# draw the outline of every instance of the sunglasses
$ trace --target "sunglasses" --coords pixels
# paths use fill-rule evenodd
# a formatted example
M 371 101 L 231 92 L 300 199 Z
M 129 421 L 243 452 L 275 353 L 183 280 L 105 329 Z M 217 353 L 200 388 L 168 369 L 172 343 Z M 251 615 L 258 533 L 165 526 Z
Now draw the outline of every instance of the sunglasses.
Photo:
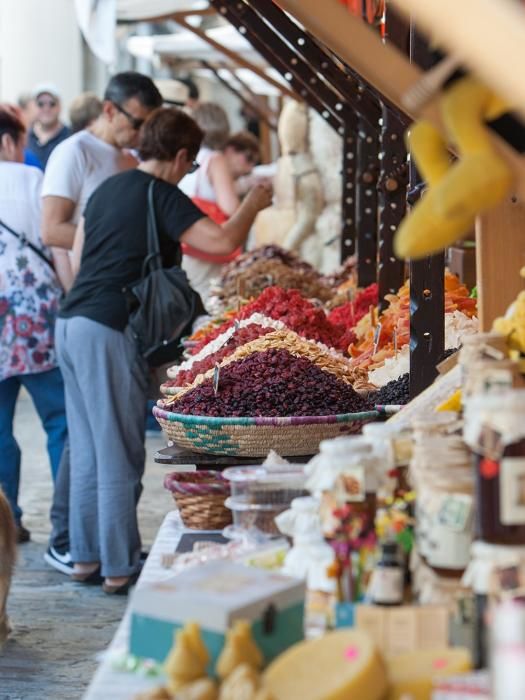
M 47 107 L 52 108 L 56 107 L 58 103 L 54 100 L 39 100 L 37 101 L 37 105 L 40 109 L 41 108 Z
M 111 102 L 117 110 L 126 117 L 132 128 L 136 131 L 140 129 L 143 124 L 145 120 L 143 119 L 137 118 L 132 115 L 119 104 L 115 102 Z
M 194 160 L 191 165 L 188 171 L 188 174 L 191 174 L 195 172 L 200 168 L 200 164 L 196 161 Z

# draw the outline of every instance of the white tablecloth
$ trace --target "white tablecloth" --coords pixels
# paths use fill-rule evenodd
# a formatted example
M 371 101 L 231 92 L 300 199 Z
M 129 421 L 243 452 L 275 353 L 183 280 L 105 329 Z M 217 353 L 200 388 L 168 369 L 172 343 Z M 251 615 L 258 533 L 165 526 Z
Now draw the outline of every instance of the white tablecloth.
M 84 700 L 132 700 L 136 694 L 163 684 L 158 678 L 146 677 L 137 673 L 128 673 L 115 671 L 113 667 L 115 660 L 122 657 L 128 650 L 130 615 L 128 607 L 113 639 L 91 683 L 84 696 Z M 174 553 L 184 529 L 177 511 L 172 511 L 167 515 L 160 528 L 142 572 L 137 582 L 137 588 L 173 576 L 172 570 L 162 568 L 161 563 L 162 555 Z

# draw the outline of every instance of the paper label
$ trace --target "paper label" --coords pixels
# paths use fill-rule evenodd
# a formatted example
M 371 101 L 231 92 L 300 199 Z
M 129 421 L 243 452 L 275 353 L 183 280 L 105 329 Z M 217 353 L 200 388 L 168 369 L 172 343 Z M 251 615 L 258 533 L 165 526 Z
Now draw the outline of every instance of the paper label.
M 374 603 L 391 604 L 401 603 L 403 599 L 403 572 L 400 567 L 378 567 L 373 570 L 370 584 L 371 588 L 371 596 Z
M 439 524 L 456 532 L 462 532 L 466 530 L 470 527 L 471 522 L 472 504 L 472 496 L 461 494 L 455 494 L 445 497 L 441 505 L 437 518 Z
M 500 519 L 503 525 L 521 525 L 525 524 L 525 458 L 521 457 L 509 457 L 501 459 L 500 478 Z
M 364 501 L 366 496 L 365 489 L 365 470 L 363 466 L 355 466 L 350 469 L 346 470 L 343 474 L 339 475 L 336 481 L 336 498 L 339 503 L 343 503 L 357 501 Z

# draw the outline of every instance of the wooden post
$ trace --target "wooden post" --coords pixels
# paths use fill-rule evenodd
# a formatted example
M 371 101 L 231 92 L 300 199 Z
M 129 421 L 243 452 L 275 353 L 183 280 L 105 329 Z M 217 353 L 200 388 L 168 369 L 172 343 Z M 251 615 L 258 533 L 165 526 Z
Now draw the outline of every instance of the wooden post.
M 477 219 L 476 226 L 477 282 L 478 288 L 478 309 L 481 330 L 486 332 L 490 329 L 495 318 L 504 314 L 519 292 L 525 289 L 525 282 L 520 276 L 519 271 L 525 264 L 525 205 L 512 197 Z

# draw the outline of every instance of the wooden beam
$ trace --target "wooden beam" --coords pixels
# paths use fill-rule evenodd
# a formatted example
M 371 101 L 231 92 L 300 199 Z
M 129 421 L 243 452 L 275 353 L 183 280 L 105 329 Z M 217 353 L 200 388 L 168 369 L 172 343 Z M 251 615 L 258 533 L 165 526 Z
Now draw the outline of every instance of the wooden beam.
M 410 15 L 427 34 L 432 41 L 436 41 L 451 52 L 512 105 L 525 117 L 525 83 L 522 72 L 525 42 L 525 10 L 522 3 L 511 0 L 452 0 L 393 0 L 403 11 Z
M 525 205 L 514 198 L 509 198 L 499 206 L 478 219 L 476 226 L 476 248 L 477 264 L 478 308 L 481 330 L 486 332 L 490 329 L 495 318 L 504 314 L 519 292 L 525 290 L 525 282 L 519 275 L 521 267 L 525 266 L 525 247 L 524 242 L 525 220 Z
M 294 99 L 299 99 L 296 94 L 280 82 L 267 75 L 263 69 L 244 58 L 235 52 L 224 46 L 210 37 L 202 30 L 189 24 L 183 17 L 177 22 L 186 29 L 194 34 L 214 48 L 216 51 L 220 52 L 236 64 L 250 70 L 263 79 L 268 83 L 283 93 Z
M 258 107 L 255 101 L 251 101 L 244 96 L 240 90 L 223 78 L 220 74 L 218 69 L 208 62 L 204 60 L 201 61 L 202 66 L 213 73 L 218 81 L 229 91 L 236 96 L 240 102 L 246 106 L 248 106 L 256 113 L 260 120 L 264 121 L 268 126 L 274 130 L 276 130 L 277 126 L 275 122 L 270 122 L 268 115 Z M 232 75 L 235 77 L 233 70 L 229 69 Z
M 402 111 L 406 112 L 402 99 L 404 94 L 419 81 L 424 72 L 415 65 L 410 63 L 400 50 L 388 43 L 383 44 L 375 31 L 335 0 L 326 0 L 321 5 L 318 0 L 279 0 L 279 5 L 295 17 L 300 23 L 368 82 Z M 525 159 L 495 134 L 491 134 L 495 145 L 500 150 L 515 173 L 516 181 L 516 191 L 520 198 L 525 202 Z M 426 117 L 443 130 L 436 97 L 434 100 L 425 105 L 418 114 L 409 115 L 415 118 Z M 425 5 L 433 0 L 426 0 L 420 5 Z M 454 8 L 463 4 L 455 2 Z M 514 63 L 507 66 L 517 65 L 521 63 Z M 442 12 L 442 5 L 440 1 L 439 6 Z

